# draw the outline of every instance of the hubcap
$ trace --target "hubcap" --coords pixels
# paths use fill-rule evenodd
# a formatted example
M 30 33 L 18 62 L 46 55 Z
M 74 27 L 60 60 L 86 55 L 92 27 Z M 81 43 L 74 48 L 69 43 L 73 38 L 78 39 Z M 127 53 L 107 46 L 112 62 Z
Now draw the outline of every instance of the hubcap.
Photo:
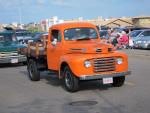
M 65 82 L 67 87 L 71 88 L 72 86 L 72 80 L 71 75 L 67 70 L 65 73 Z
M 33 71 L 34 73 L 33 65 L 31 63 L 29 66 L 29 74 L 32 79 L 33 76 Z

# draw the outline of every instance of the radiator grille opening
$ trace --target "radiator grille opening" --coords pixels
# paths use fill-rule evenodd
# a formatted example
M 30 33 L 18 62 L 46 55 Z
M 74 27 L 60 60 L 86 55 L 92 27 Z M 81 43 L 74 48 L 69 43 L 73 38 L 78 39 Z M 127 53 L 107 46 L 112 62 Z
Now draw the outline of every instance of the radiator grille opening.
M 115 58 L 109 57 L 105 58 L 100 58 L 94 59 L 94 72 L 103 72 L 114 71 L 115 69 Z

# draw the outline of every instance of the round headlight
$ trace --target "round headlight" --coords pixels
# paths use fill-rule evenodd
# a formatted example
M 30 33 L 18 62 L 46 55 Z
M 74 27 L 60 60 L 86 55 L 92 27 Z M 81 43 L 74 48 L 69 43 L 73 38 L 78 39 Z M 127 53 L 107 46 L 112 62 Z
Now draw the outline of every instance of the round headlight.
M 117 64 L 122 64 L 123 63 L 123 59 L 121 58 L 117 58 Z
M 91 62 L 89 61 L 85 61 L 84 64 L 86 68 L 92 67 L 91 66 Z

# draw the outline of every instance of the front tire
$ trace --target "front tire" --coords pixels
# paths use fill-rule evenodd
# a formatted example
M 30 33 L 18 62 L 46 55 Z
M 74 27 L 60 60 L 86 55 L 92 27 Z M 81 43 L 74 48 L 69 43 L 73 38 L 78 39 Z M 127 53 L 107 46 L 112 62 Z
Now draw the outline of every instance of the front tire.
M 125 80 L 125 76 L 120 76 L 122 77 L 114 77 L 113 80 L 112 86 L 115 87 L 120 87 L 124 85 Z
M 67 91 L 71 92 L 75 92 L 78 91 L 79 87 L 79 80 L 72 72 L 68 66 L 66 66 L 63 71 L 63 73 L 64 79 L 63 77 L 65 87 Z
M 37 67 L 36 62 L 34 59 L 30 59 L 27 65 L 28 67 L 27 66 L 28 72 L 28 73 L 30 80 L 35 81 L 39 81 L 40 79 L 40 72 Z

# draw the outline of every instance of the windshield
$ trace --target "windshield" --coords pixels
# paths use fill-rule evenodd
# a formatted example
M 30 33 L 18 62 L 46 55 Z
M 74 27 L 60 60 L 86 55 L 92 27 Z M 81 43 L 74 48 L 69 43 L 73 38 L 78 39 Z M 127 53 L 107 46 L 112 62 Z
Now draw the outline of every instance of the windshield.
M 136 37 L 143 31 L 134 31 L 130 33 L 130 37 Z
M 68 29 L 64 31 L 64 34 L 65 40 L 74 40 L 89 39 L 94 39 L 98 38 L 98 36 L 96 30 L 92 28 L 71 28 L 73 29 Z
M 16 33 L 17 40 L 27 39 L 32 37 L 32 33 L 24 32 L 25 33 L 18 32 L 20 33 Z
M 16 38 L 14 34 L 12 33 L 0 33 L 0 43 L 11 42 L 16 42 Z

